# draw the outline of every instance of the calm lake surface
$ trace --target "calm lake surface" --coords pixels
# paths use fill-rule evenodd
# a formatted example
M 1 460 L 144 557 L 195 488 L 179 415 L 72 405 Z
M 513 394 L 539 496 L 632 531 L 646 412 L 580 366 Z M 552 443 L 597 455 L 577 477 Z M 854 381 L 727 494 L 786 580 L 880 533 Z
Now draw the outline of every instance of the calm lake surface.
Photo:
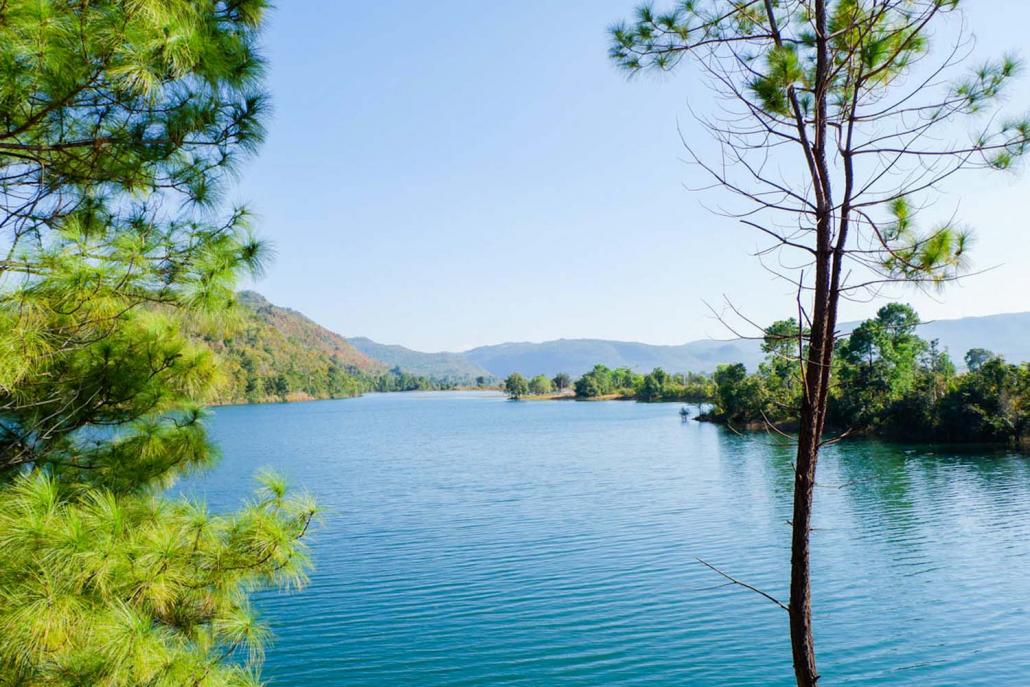
M 411 393 L 297 404 L 218 408 L 211 425 L 225 455 L 216 470 L 181 487 L 219 509 L 235 507 L 253 488 L 252 476 L 262 465 L 277 468 L 318 496 L 327 513 L 311 541 L 316 569 L 309 587 L 297 594 L 262 593 L 257 603 L 278 637 L 267 653 L 264 678 L 277 687 L 349 685 L 793 685 L 785 612 L 753 593 L 732 585 L 694 560 L 699 557 L 786 601 L 792 454 L 765 435 L 738 436 L 711 425 L 680 421 L 676 404 L 508 402 L 498 395 L 467 393 Z M 822 685 L 1030 685 L 1030 461 L 1017 455 L 853 441 L 828 449 L 821 463 L 814 538 L 814 606 Z

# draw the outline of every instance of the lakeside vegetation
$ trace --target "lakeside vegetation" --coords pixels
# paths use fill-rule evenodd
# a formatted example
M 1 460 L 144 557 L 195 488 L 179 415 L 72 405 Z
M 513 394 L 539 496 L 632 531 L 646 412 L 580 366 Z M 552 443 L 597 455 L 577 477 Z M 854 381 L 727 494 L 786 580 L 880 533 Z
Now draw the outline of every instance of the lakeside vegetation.
M 696 373 L 685 373 L 670 374 L 658 367 L 649 374 L 636 373 L 627 368 L 612 369 L 599 364 L 573 382 L 568 373 L 559 373 L 553 379 L 540 374 L 528 379 L 520 373 L 513 373 L 505 379 L 502 388 L 513 401 L 527 397 L 534 398 L 574 398 L 580 400 L 636 400 L 644 402 L 676 401 L 697 403 L 711 400 L 714 389 L 710 376 Z
M 892 440 L 943 442 L 1025 443 L 1030 435 L 1030 363 L 1013 364 L 983 348 L 970 349 L 962 358 L 967 371 L 961 373 L 947 351 L 943 351 L 936 340 L 927 341 L 915 334 L 921 319 L 909 305 L 894 303 L 881 307 L 876 317 L 861 323 L 849 335 L 837 339 L 828 427 L 847 435 L 873 435 Z M 618 399 L 645 402 L 679 402 L 712 404 L 698 419 L 746 429 L 793 429 L 797 425 L 803 390 L 797 359 L 805 354 L 804 339 L 808 333 L 800 331 L 795 319 L 774 322 L 765 330 L 761 347 L 766 357 L 753 374 L 741 363 L 719 365 L 713 374 L 670 373 L 658 368 L 646 374 L 599 364 L 572 383 L 573 397 L 582 400 Z M 529 380 L 515 372 L 503 384 L 509 398 L 569 398 L 568 375 L 562 374 L 551 380 L 541 374 Z
M 697 373 L 668 373 L 659 367 L 646 374 L 637 373 L 627 368 L 610 369 L 599 364 L 578 379 L 574 385 L 576 398 L 589 399 L 608 397 L 624 399 L 633 399 L 643 402 L 682 401 L 683 402 L 702 402 L 711 399 L 711 380 L 708 376 Z
M 837 339 L 828 409 L 828 427 L 838 433 L 875 435 L 890 439 L 947 442 L 1025 443 L 1030 432 L 1030 363 L 1012 364 L 987 350 L 977 347 L 964 354 L 965 372 L 959 373 L 948 352 L 941 350 L 936 340 L 926 341 L 914 333 L 920 320 L 911 306 L 895 303 L 883 306 L 875 317 L 860 324 L 850 335 Z M 805 341 L 795 319 L 778 321 L 766 329 L 763 346 L 767 359 L 750 375 L 742 364 L 720 366 L 713 375 L 715 384 L 714 407 L 704 418 L 736 426 L 794 425 L 798 420 L 803 386 L 797 365 L 799 341 Z
M 611 369 L 598 363 L 594 368 L 573 382 L 568 373 L 561 373 L 550 379 L 543 375 L 538 375 L 528 380 L 520 373 L 513 373 L 506 378 L 502 388 L 513 401 L 526 397 L 574 398 L 581 400 L 599 400 L 603 399 L 634 400 L 645 402 L 682 402 L 699 403 L 713 400 L 714 386 L 711 376 L 698 373 L 669 373 L 658 367 L 645 375 L 626 368 Z

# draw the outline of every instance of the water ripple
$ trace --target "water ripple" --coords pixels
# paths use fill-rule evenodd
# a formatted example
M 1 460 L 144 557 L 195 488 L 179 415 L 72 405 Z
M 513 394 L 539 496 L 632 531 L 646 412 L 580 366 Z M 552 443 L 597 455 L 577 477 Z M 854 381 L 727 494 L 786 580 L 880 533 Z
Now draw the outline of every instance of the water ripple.
M 599 685 L 786 686 L 792 684 L 785 614 L 771 603 L 724 580 L 696 562 L 697 556 L 785 600 L 792 477 L 789 452 L 759 437 L 740 437 L 707 425 L 680 422 L 673 406 L 623 403 L 508 403 L 497 397 L 468 394 L 377 395 L 348 401 L 217 409 L 213 428 L 226 456 L 217 471 L 181 487 L 188 492 L 203 491 L 214 508 L 232 508 L 249 490 L 248 478 L 258 466 L 273 465 L 313 491 L 330 515 L 312 541 L 316 569 L 310 587 L 297 596 L 262 592 L 256 602 L 278 637 L 267 656 L 265 676 L 272 686 L 331 685 Z M 942 686 L 1030 684 L 1030 464 L 1017 456 L 851 442 L 833 447 L 822 460 L 813 541 L 814 606 L 820 665 L 825 684 Z

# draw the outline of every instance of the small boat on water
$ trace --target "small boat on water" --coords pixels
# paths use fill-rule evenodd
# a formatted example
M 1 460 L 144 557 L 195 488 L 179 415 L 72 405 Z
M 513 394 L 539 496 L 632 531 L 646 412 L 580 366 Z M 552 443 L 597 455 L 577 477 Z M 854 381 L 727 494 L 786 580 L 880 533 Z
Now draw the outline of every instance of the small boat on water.
M 679 414 L 682 420 L 686 421 L 690 416 L 691 412 L 685 405 L 679 410 Z

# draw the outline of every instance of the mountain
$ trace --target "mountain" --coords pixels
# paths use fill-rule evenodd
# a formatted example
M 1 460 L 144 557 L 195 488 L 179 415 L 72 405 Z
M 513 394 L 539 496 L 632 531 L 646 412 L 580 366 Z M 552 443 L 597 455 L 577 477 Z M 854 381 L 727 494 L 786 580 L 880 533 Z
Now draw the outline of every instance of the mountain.
M 755 367 L 762 357 L 759 342 L 747 340 L 719 341 L 704 340 L 678 345 L 653 345 L 641 343 L 593 339 L 563 339 L 539 343 L 511 343 L 475 348 L 464 353 L 470 360 L 490 371 L 493 375 L 502 378 L 515 371 L 528 375 L 544 374 L 550 376 L 563 371 L 577 377 L 599 363 L 612 368 L 627 367 L 643 373 L 659 366 L 670 372 L 710 372 L 720 363 L 743 362 L 750 368 Z
M 718 364 L 742 362 L 753 371 L 762 358 L 759 341 L 739 339 L 724 341 L 701 340 L 678 345 L 660 345 L 596 339 L 564 339 L 539 343 L 506 343 L 475 348 L 462 353 L 424 353 L 400 346 L 382 344 L 363 337 L 345 338 L 323 327 L 295 310 L 274 305 L 253 291 L 240 292 L 241 325 L 217 334 L 197 329 L 193 334 L 207 342 L 222 356 L 230 380 L 221 402 L 257 401 L 348 396 L 371 390 L 397 390 L 417 388 L 440 388 L 441 380 L 470 383 L 477 377 L 503 378 L 515 370 L 525 375 L 568 373 L 577 377 L 600 363 L 612 368 L 627 367 L 642 373 L 659 366 L 670 372 L 711 372 Z M 975 347 L 986 348 L 1013 362 L 1030 361 L 1030 312 L 927 322 L 917 330 L 924 339 L 938 339 L 960 368 L 965 351 Z M 845 323 L 840 330 L 849 332 L 856 323 Z M 399 367 L 401 374 L 388 372 Z
M 762 357 L 759 341 L 740 339 L 725 341 L 700 340 L 680 345 L 661 345 L 593 339 L 562 339 L 540 343 L 508 343 L 471 349 L 463 354 L 470 360 L 486 369 L 495 376 L 502 378 L 515 371 L 528 375 L 543 374 L 550 376 L 562 371 L 578 376 L 600 363 L 612 368 L 627 367 L 639 372 L 649 371 L 655 367 L 661 367 L 669 372 L 711 372 L 718 364 L 743 362 L 749 370 L 755 370 Z M 955 363 L 961 367 L 964 353 L 971 348 L 981 347 L 1002 355 L 1011 362 L 1030 361 L 1030 312 L 927 322 L 919 327 L 918 334 L 927 340 L 939 339 L 941 346 L 949 352 Z M 849 332 L 858 323 L 844 323 L 840 328 L 842 332 Z
M 396 345 L 382 344 L 364 337 L 351 337 L 346 341 L 363 354 L 392 368 L 396 367 L 413 374 L 435 378 L 466 382 L 473 382 L 477 376 L 488 377 L 492 376 L 488 370 L 469 359 L 466 354 L 445 352 L 433 353 L 424 353 Z
M 241 323 L 218 333 L 197 330 L 194 335 L 202 339 L 220 355 L 229 379 L 223 393 L 217 400 L 224 403 L 265 401 L 287 399 L 324 398 L 355 395 L 368 389 L 376 376 L 385 372 L 386 366 L 359 351 L 341 336 L 322 327 L 297 311 L 273 305 L 260 295 L 250 290 L 238 293 Z
M 985 348 L 1004 357 L 1010 362 L 1016 363 L 1030 361 L 1030 312 L 1022 312 L 926 322 L 918 327 L 918 334 L 926 340 L 938 339 L 943 347 L 947 349 L 954 362 L 962 367 L 964 353 L 973 348 Z

